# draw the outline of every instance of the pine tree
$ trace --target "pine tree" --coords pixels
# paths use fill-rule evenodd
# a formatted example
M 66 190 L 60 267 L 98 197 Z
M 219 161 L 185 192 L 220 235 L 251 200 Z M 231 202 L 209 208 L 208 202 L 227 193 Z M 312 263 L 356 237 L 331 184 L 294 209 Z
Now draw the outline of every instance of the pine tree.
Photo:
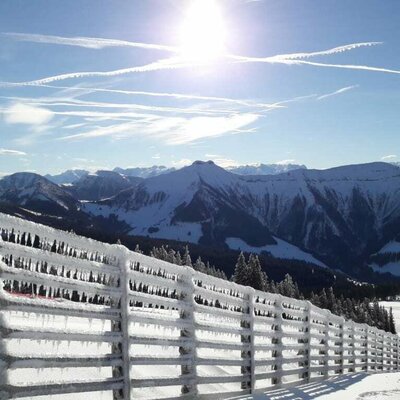
M 243 252 L 241 252 L 237 260 L 235 267 L 234 273 L 232 277 L 233 281 L 238 284 L 247 285 L 249 273 L 248 268 Z
M 266 274 L 262 270 L 260 262 L 258 256 L 251 254 L 249 258 L 248 265 L 247 267 L 249 276 L 248 277 L 248 281 L 247 285 L 252 287 L 257 290 L 265 291 L 267 288 L 267 281 Z
M 186 244 L 185 249 L 185 250 L 182 261 L 183 265 L 189 266 L 192 267 L 192 263 L 190 255 L 188 246 Z

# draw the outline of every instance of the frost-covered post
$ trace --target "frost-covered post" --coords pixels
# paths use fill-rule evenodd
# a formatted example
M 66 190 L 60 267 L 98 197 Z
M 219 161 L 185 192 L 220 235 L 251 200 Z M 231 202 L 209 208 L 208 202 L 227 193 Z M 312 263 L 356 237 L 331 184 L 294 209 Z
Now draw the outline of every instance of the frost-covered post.
M 345 340 L 345 325 L 346 321 L 344 317 L 342 317 L 340 321 L 342 321 L 340 323 L 341 347 L 340 351 L 341 357 L 340 361 L 341 365 L 341 373 L 344 374 L 345 364 L 345 356 L 344 352 L 345 352 L 344 348 Z
M 373 328 L 374 334 L 375 353 L 374 364 L 374 371 L 376 372 L 378 368 L 378 330 L 377 328 Z
M 355 348 L 356 342 L 355 338 L 356 326 L 353 320 L 350 322 L 351 328 L 351 333 L 352 341 L 351 339 L 352 355 L 351 359 L 352 361 L 352 372 L 356 372 L 356 366 L 355 368 L 356 362 L 356 357 Z
M 325 323 L 325 330 L 324 345 L 325 343 L 324 350 L 324 355 L 325 353 L 324 362 L 324 374 L 325 378 L 327 378 L 329 374 L 329 339 L 330 335 L 329 334 L 330 330 L 330 326 L 329 322 L 331 319 L 332 313 L 328 310 L 326 310 L 325 317 L 326 318 Z
M 8 384 L 8 370 L 10 362 L 4 345 L 2 339 L 2 333 L 1 331 L 3 326 L 3 316 L 0 312 L 0 399 L 6 398 L 5 399 L 9 398 L 9 394 L 3 390 L 5 389 Z M 3 282 L 0 275 L 0 310 L 4 305 L 5 300 L 3 298 L 4 291 L 3 290 Z M 1 242 L 1 236 L 0 239 Z
M 306 347 L 307 355 L 307 370 L 308 368 L 307 374 L 307 378 L 308 382 L 310 382 L 311 376 L 311 367 L 312 369 L 311 360 L 311 352 L 312 348 L 311 343 L 311 338 L 312 318 L 312 309 L 313 305 L 310 301 L 306 301 L 307 305 L 307 319 L 306 323 L 307 331 L 307 349 Z
M 276 373 L 275 384 L 279 386 L 282 384 L 282 352 L 283 350 L 282 345 L 283 331 L 282 327 L 283 321 L 283 311 L 284 313 L 283 304 L 283 295 L 277 295 L 277 299 L 275 303 L 276 318 L 276 322 L 278 330 L 277 329 L 276 348 L 276 356 L 277 360 L 276 365 L 277 368 Z
M 129 294 L 130 290 L 129 279 L 129 272 L 130 268 L 129 259 L 129 251 L 125 246 L 119 245 L 114 245 L 115 253 L 120 271 L 120 287 L 121 291 L 120 306 L 121 321 L 120 326 L 122 336 L 122 340 L 120 348 L 122 355 L 122 373 L 124 385 L 123 388 L 123 400 L 129 400 L 131 396 L 130 358 L 130 340 L 129 325 L 130 303 Z M 120 395 L 114 396 L 115 399 L 121 399 Z
M 254 345 L 255 337 L 254 330 L 255 308 L 255 289 L 249 288 L 249 318 L 250 340 L 250 374 L 251 378 L 250 385 L 250 392 L 254 394 L 256 380 L 255 375 L 255 354 Z
M 365 359 L 366 367 L 366 372 L 368 372 L 369 368 L 369 327 L 367 324 L 363 324 L 365 331 L 365 353 L 366 361 Z
M 397 356 L 397 371 L 399 371 L 400 369 L 400 338 L 397 334 L 396 338 L 396 342 Z
M 253 392 L 255 383 L 254 380 L 254 312 L 255 290 L 250 287 L 246 287 L 244 300 L 246 301 L 243 306 L 244 318 L 241 322 L 241 326 L 244 332 L 241 335 L 241 341 L 243 348 L 241 352 L 242 363 L 241 370 L 241 374 L 243 375 L 243 379 L 241 383 L 241 388 Z
M 182 377 L 187 376 L 187 380 L 182 387 L 182 394 L 189 394 L 195 397 L 197 393 L 196 343 L 195 324 L 194 314 L 195 308 L 195 301 L 194 270 L 188 267 L 186 273 L 181 277 L 182 282 L 185 286 L 185 291 L 182 299 L 185 303 L 185 309 L 181 313 L 181 317 L 185 324 L 181 331 L 181 337 L 185 339 L 186 341 L 185 345 L 181 346 L 179 350 L 181 355 L 186 359 L 187 363 L 181 365 L 181 371 Z

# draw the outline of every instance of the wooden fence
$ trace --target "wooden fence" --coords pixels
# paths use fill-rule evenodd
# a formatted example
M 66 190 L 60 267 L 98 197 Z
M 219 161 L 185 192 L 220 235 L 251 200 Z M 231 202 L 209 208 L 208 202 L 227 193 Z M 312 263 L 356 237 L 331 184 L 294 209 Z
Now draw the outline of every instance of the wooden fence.
M 71 394 L 71 399 L 123 399 L 202 398 L 219 399 L 253 393 L 259 390 L 303 383 L 335 375 L 360 371 L 390 371 L 399 369 L 399 337 L 366 325 L 348 321 L 310 303 L 259 291 L 200 273 L 188 267 L 175 265 L 132 252 L 120 245 L 109 245 L 16 218 L 0 214 L 0 399 L 8 399 L 67 394 Z

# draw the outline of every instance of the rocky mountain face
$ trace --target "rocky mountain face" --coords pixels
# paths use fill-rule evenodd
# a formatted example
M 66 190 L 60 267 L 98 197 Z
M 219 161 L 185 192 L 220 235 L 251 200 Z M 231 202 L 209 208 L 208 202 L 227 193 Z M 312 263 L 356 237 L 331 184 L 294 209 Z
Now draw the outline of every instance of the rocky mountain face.
M 281 174 L 264 176 L 242 176 L 231 173 L 210 162 L 196 162 L 192 166 L 161 176 L 145 180 L 136 187 L 100 204 L 88 204 L 84 210 L 93 214 L 107 216 L 114 215 L 128 223 L 132 228 L 132 234 L 176 239 L 217 246 L 224 245 L 228 238 L 237 238 L 254 247 L 261 247 L 273 242 L 276 236 L 315 254 L 330 265 L 339 268 L 348 269 L 355 265 L 359 265 L 366 256 L 376 250 L 400 230 L 400 168 L 389 164 L 377 163 L 340 167 L 327 170 L 296 170 Z
M 0 180 L 0 201 L 16 205 L 39 212 L 44 212 L 50 214 L 59 214 L 63 215 L 67 213 L 77 211 L 80 207 L 80 202 L 61 187 L 51 182 L 47 179 L 37 174 L 36 173 L 17 173 L 7 176 Z
M 142 180 L 141 178 L 125 176 L 113 171 L 97 171 L 96 173 L 88 174 L 83 176 L 77 181 L 70 185 L 63 187 L 77 199 L 84 201 L 96 201 L 112 197 L 124 190 L 134 187 Z
M 44 176 L 46 178 L 52 182 L 59 185 L 66 184 L 72 184 L 74 183 L 83 177 L 89 174 L 89 172 L 85 170 L 79 169 L 74 169 L 72 170 L 68 170 L 59 174 L 53 175 L 48 174 Z

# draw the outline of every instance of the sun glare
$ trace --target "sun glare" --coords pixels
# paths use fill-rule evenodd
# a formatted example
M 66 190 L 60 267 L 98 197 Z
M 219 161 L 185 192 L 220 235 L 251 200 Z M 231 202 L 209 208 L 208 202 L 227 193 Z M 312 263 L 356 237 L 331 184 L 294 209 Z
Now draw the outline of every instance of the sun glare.
M 180 46 L 182 54 L 187 60 L 198 62 L 209 62 L 214 60 L 219 56 L 223 54 L 225 50 L 225 43 L 226 33 L 224 23 L 221 12 L 216 0 L 193 0 L 186 11 L 185 18 L 180 30 Z

